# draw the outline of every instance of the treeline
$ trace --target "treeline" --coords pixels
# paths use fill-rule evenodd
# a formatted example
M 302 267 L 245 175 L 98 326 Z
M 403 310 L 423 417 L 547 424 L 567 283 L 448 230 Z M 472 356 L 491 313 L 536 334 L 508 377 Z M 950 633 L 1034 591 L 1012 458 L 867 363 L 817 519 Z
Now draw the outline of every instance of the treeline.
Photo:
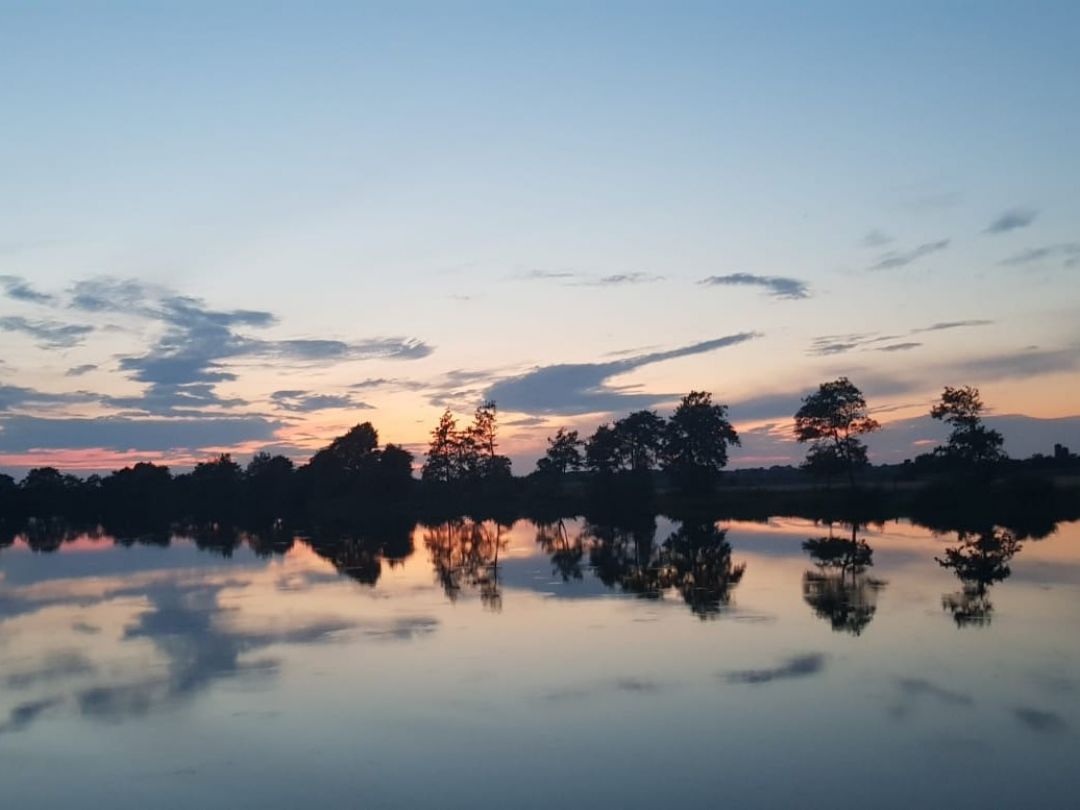
M 176 522 L 192 525 L 212 523 L 253 526 L 303 522 L 316 515 L 329 520 L 355 516 L 358 511 L 402 511 L 414 495 L 413 455 L 394 443 L 380 447 L 377 432 L 370 423 L 362 423 L 317 452 L 308 463 L 297 468 L 288 457 L 258 452 L 244 468 L 227 453 L 196 465 L 191 472 L 174 475 L 167 466 L 141 462 L 103 476 L 81 478 L 47 467 L 31 469 L 19 484 L 8 475 L 0 475 L 0 518 L 17 523 L 32 518 L 62 517 L 86 523 L 100 522 L 119 532 L 151 532 Z
M 102 523 L 122 533 L 159 529 L 172 523 L 261 526 L 346 524 L 392 514 L 426 517 L 465 514 L 512 519 L 516 515 L 569 515 L 600 511 L 721 508 L 733 514 L 816 513 L 842 507 L 865 481 L 874 482 L 863 437 L 882 428 L 871 416 L 863 393 L 847 377 L 824 383 L 803 400 L 793 419 L 794 438 L 809 447 L 800 474 L 825 483 L 824 489 L 796 492 L 772 491 L 767 485 L 735 495 L 719 487 L 731 448 L 741 444 L 725 405 L 714 403 L 709 392 L 691 391 L 668 418 L 646 409 L 601 425 L 588 438 L 560 427 L 529 477 L 513 477 L 509 458 L 499 452 L 497 405 L 484 402 L 464 427 L 448 408 L 434 429 L 419 480 L 414 477 L 414 456 L 399 444 L 382 445 L 371 423 L 358 424 L 299 466 L 285 456 L 259 453 L 243 468 L 227 454 L 197 464 L 191 472 L 174 475 L 167 466 L 144 462 L 103 476 L 77 477 L 49 467 L 31 469 L 21 482 L 0 474 L 0 520 L 17 523 L 56 516 L 85 523 Z M 938 498 L 932 509 L 946 508 L 959 490 L 984 494 L 991 486 L 1003 503 L 1013 499 L 1018 510 L 1041 509 L 1055 497 L 1043 484 L 994 482 L 1017 471 L 1004 454 L 1002 435 L 983 424 L 984 405 L 975 387 L 946 388 L 929 413 L 952 428 L 944 444 L 906 466 L 938 483 L 924 498 Z M 1059 469 L 1080 466 L 1074 455 L 1059 447 Z M 916 507 L 892 494 L 888 499 L 895 509 Z M 860 489 L 859 500 L 872 503 L 871 494 Z M 833 491 L 833 480 L 847 484 Z

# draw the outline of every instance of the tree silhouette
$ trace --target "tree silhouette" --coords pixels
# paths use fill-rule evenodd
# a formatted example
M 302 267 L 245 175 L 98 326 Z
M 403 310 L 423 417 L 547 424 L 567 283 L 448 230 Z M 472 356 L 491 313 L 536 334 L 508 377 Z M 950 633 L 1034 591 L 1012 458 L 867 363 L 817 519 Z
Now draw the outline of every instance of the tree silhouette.
M 248 464 L 244 476 L 247 496 L 248 518 L 260 525 L 267 525 L 290 514 L 293 510 L 291 502 L 294 497 L 293 479 L 294 465 L 290 458 L 279 455 L 273 456 L 265 452 L 260 452 L 255 455 Z
M 943 596 L 943 607 L 951 613 L 958 627 L 973 626 L 984 626 L 990 624 L 993 607 L 988 594 L 990 585 L 1003 581 L 1011 575 L 1009 562 L 1021 548 L 1021 544 L 1013 532 L 991 527 L 976 532 L 962 531 L 958 532 L 959 545 L 947 548 L 943 558 L 935 558 L 940 565 L 953 571 L 962 584 L 961 592 Z
M 839 538 L 832 535 L 808 539 L 803 546 L 817 566 L 817 570 L 804 572 L 803 593 L 805 601 L 812 607 L 816 615 L 829 621 L 834 631 L 860 635 L 872 620 L 876 611 L 877 593 L 886 585 L 883 581 L 867 577 L 865 571 L 873 565 L 872 550 L 866 541 L 857 537 L 858 525 L 852 524 L 850 538 Z
M 425 482 L 448 483 L 457 479 L 460 475 L 459 455 L 460 451 L 460 440 L 455 419 L 450 409 L 446 408 L 433 432 L 425 464 L 422 469 L 422 478 Z
M 676 589 L 693 613 L 703 619 L 714 618 L 730 605 L 732 589 L 741 581 L 746 569 L 745 563 L 735 564 L 732 559 L 732 549 L 726 538 L 727 530 L 718 528 L 713 521 L 685 521 L 663 544 L 658 561 L 658 583 L 660 587 Z
M 617 587 L 624 592 L 647 598 L 660 599 L 660 588 L 657 580 L 655 536 L 656 530 L 655 516 L 641 515 L 622 526 L 614 523 L 589 521 L 583 531 L 584 537 L 588 538 L 590 563 L 598 578 L 609 588 Z
M 463 455 L 463 465 L 466 477 L 484 479 L 507 477 L 511 474 L 511 466 L 508 457 L 497 454 L 497 407 L 494 401 L 489 400 L 481 404 L 475 411 L 473 423 L 460 442 L 465 449 Z
M 559 428 L 554 437 L 548 437 L 548 447 L 545 455 L 537 461 L 537 472 L 563 475 L 570 471 L 579 469 L 585 464 L 581 449 L 583 444 L 576 429 L 568 431 L 563 428 Z
M 799 443 L 812 442 L 811 450 L 821 468 L 831 465 L 841 466 L 847 473 L 850 484 L 854 487 L 856 470 L 868 463 L 866 445 L 857 437 L 880 429 L 880 424 L 869 416 L 865 399 L 860 390 L 844 376 L 836 380 L 821 384 L 818 390 L 804 398 L 801 406 L 795 415 L 795 437 Z
M 487 523 L 465 518 L 458 518 L 431 527 L 425 531 L 424 542 L 429 551 L 436 578 L 452 603 L 465 589 L 476 589 L 485 608 L 497 611 L 501 610 L 502 596 L 499 578 L 499 553 L 509 542 L 503 536 L 503 526 L 496 522 Z
M 619 447 L 619 438 L 612 426 L 608 424 L 601 424 L 595 431 L 586 443 L 585 454 L 585 464 L 591 472 L 602 474 L 610 474 L 617 470 L 620 464 Z
M 1004 460 L 1006 456 L 1003 450 L 1003 437 L 999 432 L 988 428 L 982 423 L 983 404 L 978 389 L 970 386 L 955 388 L 946 386 L 939 400 L 932 408 L 930 414 L 932 418 L 949 424 L 952 428 L 946 444 L 934 449 L 935 454 L 959 465 L 970 467 L 985 467 Z
M 712 404 L 711 393 L 692 391 L 684 397 L 666 425 L 663 445 L 664 467 L 685 491 L 698 493 L 708 491 L 727 462 L 727 446 L 741 444 L 737 433 L 728 420 L 726 406 Z
M 457 482 L 474 482 L 509 478 L 511 474 L 510 459 L 497 453 L 497 409 L 494 401 L 488 401 L 477 407 L 473 422 L 465 431 L 459 431 L 455 417 L 448 407 L 433 431 L 426 462 L 422 470 L 422 479 L 426 482 L 446 484 Z
M 572 540 L 562 519 L 551 523 L 537 523 L 536 541 L 544 552 L 550 556 L 554 574 L 558 574 L 564 582 L 583 579 L 581 563 L 584 556 L 584 545 L 580 534 Z
M 189 486 L 186 499 L 189 512 L 198 523 L 211 521 L 227 524 L 234 523 L 239 513 L 239 498 L 241 491 L 243 475 L 240 465 L 233 460 L 230 454 L 224 453 L 213 460 L 197 463 L 192 473 L 185 477 Z
M 632 471 L 647 471 L 656 467 L 659 461 L 664 439 L 664 420 L 655 413 L 648 410 L 641 410 L 630 414 L 614 423 L 614 431 L 622 463 Z

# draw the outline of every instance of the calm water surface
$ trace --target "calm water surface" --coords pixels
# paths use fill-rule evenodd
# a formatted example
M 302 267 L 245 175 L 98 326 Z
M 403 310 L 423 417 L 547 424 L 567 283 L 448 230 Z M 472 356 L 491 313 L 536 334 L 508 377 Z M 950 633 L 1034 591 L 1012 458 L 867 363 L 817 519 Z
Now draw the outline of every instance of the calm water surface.
M 382 548 L 297 541 L 217 543 L 174 537 L 167 547 L 80 536 L 45 554 L 20 537 L 0 552 L 0 790 L 4 807 L 344 807 L 492 807 L 825 806 L 1076 807 L 1080 774 L 1080 524 L 1063 524 L 1048 538 L 1019 540 L 1006 533 L 938 536 L 902 522 L 859 530 L 853 547 L 849 528 L 789 519 L 684 530 L 661 517 L 656 525 L 621 531 L 571 521 L 553 526 L 464 524 L 422 528 Z

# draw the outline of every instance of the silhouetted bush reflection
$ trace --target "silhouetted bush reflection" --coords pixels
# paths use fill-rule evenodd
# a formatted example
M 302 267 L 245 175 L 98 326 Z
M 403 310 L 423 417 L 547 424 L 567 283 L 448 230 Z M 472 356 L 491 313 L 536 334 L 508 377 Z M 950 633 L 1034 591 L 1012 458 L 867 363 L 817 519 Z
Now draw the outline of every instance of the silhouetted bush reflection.
M 806 571 L 803 577 L 803 597 L 818 616 L 829 621 L 834 631 L 860 635 L 872 620 L 877 609 L 877 594 L 885 586 L 885 582 L 868 576 L 865 571 L 873 565 L 873 552 L 866 540 L 858 538 L 859 524 L 852 524 L 850 539 L 831 535 L 808 539 L 803 545 L 818 569 Z
M 427 528 L 424 533 L 424 543 L 429 552 L 437 581 L 452 602 L 465 590 L 476 590 L 486 608 L 497 611 L 502 609 L 502 595 L 499 577 L 499 552 L 508 545 L 508 538 L 503 535 L 508 527 L 494 521 L 479 521 L 469 518 L 458 518 Z
M 959 531 L 958 536 L 958 545 L 946 548 L 944 558 L 935 558 L 940 565 L 953 571 L 962 584 L 960 592 L 943 595 L 942 606 L 951 613 L 958 627 L 983 626 L 990 624 L 993 606 L 989 598 L 989 585 L 1006 580 L 1012 574 L 1008 563 L 1021 548 L 1021 544 L 1014 534 L 1008 530 L 990 527 L 977 532 Z

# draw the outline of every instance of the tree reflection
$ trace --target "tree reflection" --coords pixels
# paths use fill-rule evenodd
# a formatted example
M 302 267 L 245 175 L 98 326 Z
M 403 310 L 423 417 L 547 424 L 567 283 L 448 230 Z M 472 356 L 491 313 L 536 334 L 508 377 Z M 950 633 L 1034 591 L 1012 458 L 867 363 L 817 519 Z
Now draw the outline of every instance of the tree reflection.
M 941 566 L 952 570 L 962 584 L 961 591 L 944 595 L 942 599 L 943 607 L 951 613 L 958 627 L 983 626 L 990 624 L 993 606 L 989 598 L 989 585 L 1006 580 L 1012 574 L 1008 563 L 1021 547 L 1021 543 L 1011 531 L 991 527 L 980 531 L 958 531 L 959 544 L 946 549 L 944 558 L 935 558 Z
M 81 537 L 89 537 L 96 540 L 101 539 L 102 534 L 94 528 L 89 529 L 72 525 L 59 518 L 39 519 L 31 518 L 26 523 L 20 535 L 30 549 L 38 553 L 52 553 L 57 551 L 66 543 L 71 542 Z
M 363 526 L 352 525 L 348 531 L 325 527 L 314 533 L 307 543 L 321 557 L 329 561 L 338 572 L 349 577 L 362 584 L 374 586 L 381 575 L 383 563 L 394 566 L 404 561 L 413 552 L 412 533 L 416 524 L 410 519 L 382 520 L 378 524 Z
M 624 592 L 647 598 L 659 598 L 661 594 L 656 574 L 656 551 L 654 543 L 656 530 L 655 517 L 644 516 L 626 524 L 588 522 L 583 533 L 588 538 L 590 563 L 599 579 L 609 588 L 619 588 Z
M 225 558 L 231 558 L 234 552 L 241 546 L 242 538 L 239 530 L 235 525 L 213 522 L 188 527 L 190 534 L 199 550 L 217 554 Z
M 741 580 L 745 572 L 745 563 L 735 564 L 732 559 L 732 549 L 726 538 L 727 530 L 718 528 L 713 521 L 699 522 L 686 522 L 665 541 L 659 557 L 659 582 L 662 588 L 675 588 L 694 613 L 702 618 L 715 617 L 731 604 L 731 591 Z
M 281 525 L 274 525 L 267 529 L 245 532 L 244 537 L 248 546 L 258 558 L 269 558 L 275 556 L 283 556 L 291 550 L 295 542 L 294 533 L 290 530 Z
M 424 542 L 430 554 L 437 580 L 452 603 L 466 589 L 478 591 L 483 605 L 496 612 L 502 609 L 502 596 L 499 574 L 499 552 L 508 545 L 508 539 L 503 536 L 505 526 L 495 521 L 480 522 L 469 518 L 459 518 L 425 529 Z
M 669 590 L 676 590 L 695 615 L 704 618 L 716 617 L 730 605 L 732 589 L 740 582 L 746 565 L 734 563 L 726 529 L 719 529 L 714 522 L 706 520 L 687 520 L 659 546 L 655 545 L 656 522 L 651 516 L 625 526 L 589 523 L 584 533 L 589 539 L 590 561 L 599 579 L 607 586 L 644 598 L 659 599 Z
M 563 519 L 550 523 L 537 523 L 536 541 L 545 554 L 549 554 L 553 568 L 553 573 L 561 576 L 563 582 L 583 579 L 583 573 L 581 564 L 584 556 L 584 544 L 580 533 L 571 540 Z
M 860 635 L 872 620 L 877 608 L 877 594 L 885 586 L 885 582 L 868 576 L 865 571 L 873 565 L 873 552 L 866 540 L 858 538 L 859 524 L 852 524 L 850 538 L 831 535 L 808 539 L 803 544 L 818 570 L 805 571 L 803 578 L 803 596 L 818 617 L 829 620 L 834 631 Z

